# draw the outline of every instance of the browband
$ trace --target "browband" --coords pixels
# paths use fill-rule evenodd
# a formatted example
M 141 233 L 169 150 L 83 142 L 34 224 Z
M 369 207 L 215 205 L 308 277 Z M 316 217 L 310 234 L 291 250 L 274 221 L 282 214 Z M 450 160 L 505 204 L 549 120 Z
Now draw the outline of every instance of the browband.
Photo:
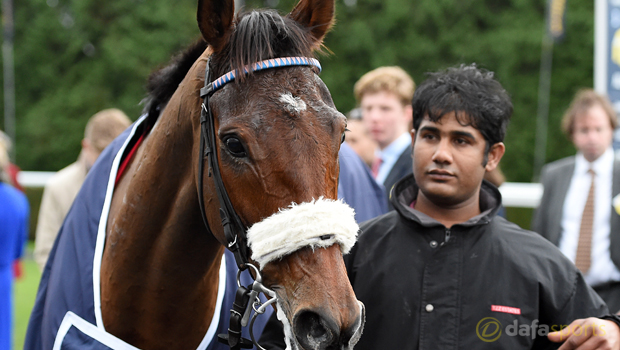
M 243 72 L 244 75 L 248 73 L 273 68 L 292 66 L 312 66 L 318 68 L 320 74 L 322 68 L 318 60 L 313 58 L 305 57 L 283 57 L 281 58 L 277 58 L 260 61 L 244 67 Z M 201 96 L 214 92 L 218 90 L 228 83 L 234 81 L 237 76 L 237 70 L 233 70 L 215 79 L 212 83 L 205 85 L 205 87 L 201 89 Z

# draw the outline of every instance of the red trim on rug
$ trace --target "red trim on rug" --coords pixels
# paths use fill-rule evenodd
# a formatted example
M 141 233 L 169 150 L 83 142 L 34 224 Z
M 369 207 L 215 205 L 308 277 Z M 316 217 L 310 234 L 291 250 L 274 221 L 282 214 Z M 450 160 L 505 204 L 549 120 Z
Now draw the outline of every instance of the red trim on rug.
M 136 152 L 138 148 L 144 139 L 146 134 L 142 134 L 135 144 L 131 150 L 122 162 L 118 170 L 115 182 L 115 186 L 117 185 L 120 179 L 124 173 L 130 161 Z

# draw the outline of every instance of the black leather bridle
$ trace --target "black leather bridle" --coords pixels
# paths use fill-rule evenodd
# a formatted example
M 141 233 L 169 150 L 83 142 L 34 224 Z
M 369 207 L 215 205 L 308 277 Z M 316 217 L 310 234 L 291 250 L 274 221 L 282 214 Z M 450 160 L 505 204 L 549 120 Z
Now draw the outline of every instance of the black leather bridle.
M 209 99 L 215 91 L 212 83 L 210 79 L 210 65 L 211 59 L 209 58 L 206 65 L 205 78 L 205 85 L 200 91 L 200 95 L 203 100 L 200 119 L 201 129 L 198 178 L 199 203 L 200 209 L 204 223 L 208 231 L 212 234 L 206 216 L 203 193 L 204 158 L 208 158 L 209 172 L 209 176 L 213 178 L 220 206 L 220 216 L 225 235 L 227 242 L 227 248 L 234 254 L 237 265 L 240 270 L 246 270 L 248 259 L 248 250 L 246 233 L 247 231 L 233 207 L 223 182 L 219 165 L 217 154 L 217 146 L 214 120 L 209 103 Z
M 249 249 L 247 245 L 247 230 L 233 207 L 222 180 L 218 161 L 216 140 L 215 123 L 209 103 L 210 97 L 227 83 L 234 81 L 238 74 L 247 74 L 251 71 L 254 72 L 267 69 L 291 66 L 306 66 L 317 67 L 320 73 L 321 66 L 317 59 L 302 57 L 286 57 L 259 61 L 245 68 L 239 73 L 234 70 L 223 75 L 214 81 L 211 81 L 211 70 L 210 66 L 211 58 L 207 60 L 205 72 L 205 85 L 200 91 L 200 95 L 203 100 L 200 119 L 201 129 L 198 178 L 198 192 L 200 211 L 207 230 L 212 233 L 207 220 L 203 195 L 204 158 L 208 158 L 209 176 L 213 178 L 220 206 L 220 215 L 222 224 L 227 242 L 227 247 L 234 255 L 238 268 L 242 270 L 247 268 Z
M 208 232 L 212 234 L 206 215 L 203 193 L 204 159 L 207 158 L 209 169 L 208 175 L 213 178 L 220 206 L 219 212 L 227 243 L 226 247 L 234 254 L 236 264 L 240 271 L 252 267 L 257 275 L 256 280 L 251 286 L 246 287 L 239 285 L 231 312 L 230 323 L 227 334 L 217 336 L 220 342 L 228 344 L 231 349 L 252 348 L 253 342 L 261 349 L 252 336 L 252 341 L 242 338 L 241 333 L 242 327 L 247 325 L 252 306 L 257 298 L 259 292 L 269 293 L 271 297 L 276 296 L 273 292 L 264 287 L 260 278 L 259 270 L 248 262 L 249 248 L 247 242 L 247 229 L 236 212 L 230 200 L 223 182 L 218 161 L 215 124 L 209 102 L 211 96 L 225 84 L 234 80 L 238 71 L 232 71 L 211 82 L 211 70 L 210 66 L 211 58 L 206 62 L 205 77 L 205 85 L 200 91 L 200 95 L 203 100 L 201 108 L 200 122 L 201 128 L 198 177 L 198 195 L 201 214 Z M 319 62 L 314 58 L 294 57 L 286 57 L 267 60 L 255 63 L 251 67 L 251 71 L 290 66 L 312 66 L 321 69 Z M 250 68 L 246 68 L 241 74 L 249 74 Z M 261 309 L 265 309 L 264 305 Z

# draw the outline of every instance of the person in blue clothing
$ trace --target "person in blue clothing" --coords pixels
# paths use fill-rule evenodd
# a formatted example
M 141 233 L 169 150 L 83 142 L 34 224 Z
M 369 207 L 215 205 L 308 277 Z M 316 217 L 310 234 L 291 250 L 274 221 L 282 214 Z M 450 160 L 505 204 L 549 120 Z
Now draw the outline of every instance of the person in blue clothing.
M 29 208 L 28 202 L 25 195 L 8 183 L 8 175 L 6 171 L 9 161 L 6 145 L 0 141 L 0 349 L 12 349 L 12 316 L 13 302 L 12 292 L 13 276 L 13 262 L 21 257 L 28 230 Z
M 355 210 L 355 220 L 360 223 L 383 214 L 387 212 L 387 198 L 383 189 L 373 178 L 368 168 L 361 159 L 346 142 L 341 145 L 339 153 L 340 170 L 338 192 L 338 198 L 342 199 Z

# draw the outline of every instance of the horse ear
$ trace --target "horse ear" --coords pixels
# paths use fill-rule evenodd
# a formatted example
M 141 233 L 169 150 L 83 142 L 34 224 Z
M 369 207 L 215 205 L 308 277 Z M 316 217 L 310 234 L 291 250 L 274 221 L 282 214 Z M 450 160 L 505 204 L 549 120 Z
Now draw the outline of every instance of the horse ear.
M 203 37 L 208 44 L 212 46 L 213 50 L 216 52 L 222 49 L 227 40 L 231 30 L 234 14 L 234 0 L 199 0 L 198 4 L 197 17 L 198 25 Z
M 334 22 L 335 8 L 335 0 L 300 0 L 300 1 L 288 16 L 303 26 L 309 29 L 315 41 L 315 44 L 321 44 L 324 37 L 331 28 Z

